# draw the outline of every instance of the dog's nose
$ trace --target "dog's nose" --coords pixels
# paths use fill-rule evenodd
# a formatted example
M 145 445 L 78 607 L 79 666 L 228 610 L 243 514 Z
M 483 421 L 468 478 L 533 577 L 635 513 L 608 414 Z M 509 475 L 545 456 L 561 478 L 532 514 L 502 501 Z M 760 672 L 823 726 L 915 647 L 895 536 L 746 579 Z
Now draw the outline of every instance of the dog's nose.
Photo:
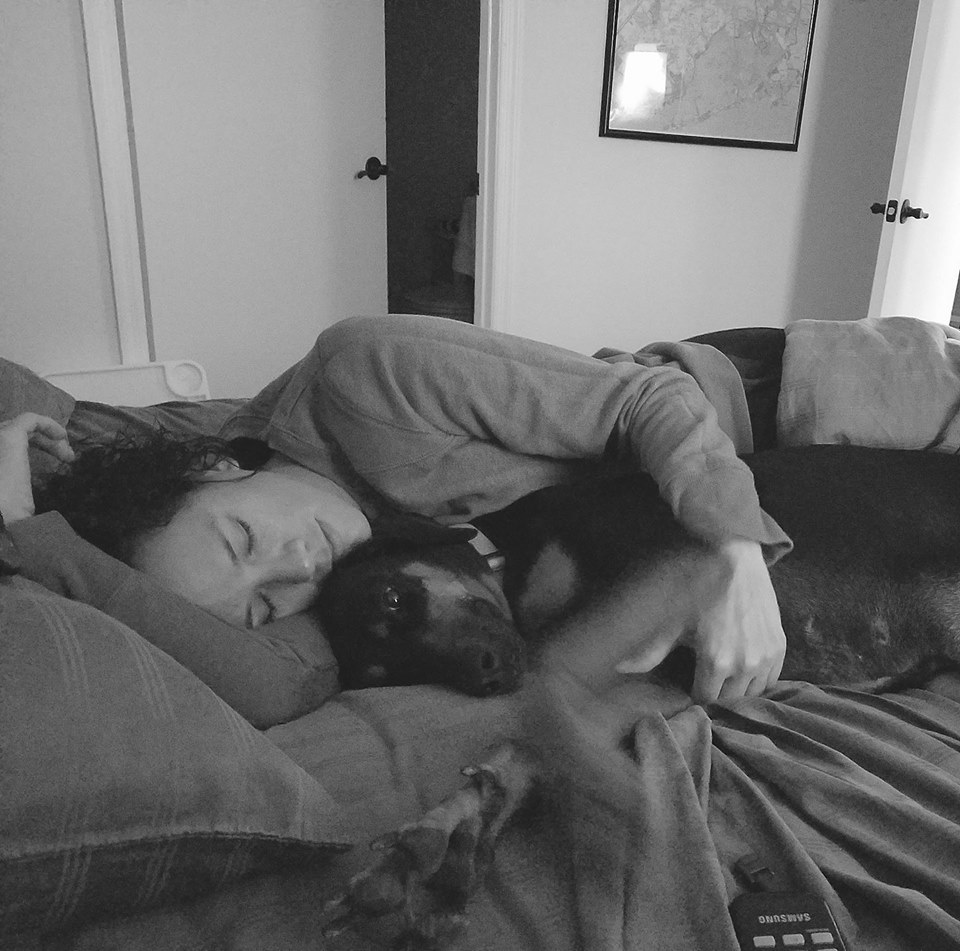
M 468 691 L 477 695 L 486 696 L 510 692 L 519 688 L 523 678 L 524 661 L 522 649 L 517 645 L 503 645 L 479 644 L 468 649 L 466 656 L 465 672 L 469 681 Z

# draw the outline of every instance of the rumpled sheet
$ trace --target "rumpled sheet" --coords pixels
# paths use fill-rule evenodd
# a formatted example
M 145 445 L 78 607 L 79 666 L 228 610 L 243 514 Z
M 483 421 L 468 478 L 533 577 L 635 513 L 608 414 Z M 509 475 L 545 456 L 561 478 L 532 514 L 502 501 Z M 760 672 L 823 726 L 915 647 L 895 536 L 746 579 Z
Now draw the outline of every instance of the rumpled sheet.
M 777 873 L 779 887 L 813 891 L 829 902 L 852 951 L 903 951 L 960 949 L 960 675 L 941 675 L 924 688 L 879 696 L 850 690 L 784 682 L 767 695 L 704 708 L 686 703 L 674 714 L 651 711 L 632 719 L 628 755 L 620 757 L 630 776 L 631 797 L 622 811 L 592 798 L 587 765 L 564 764 L 570 784 L 561 783 L 535 809 L 511 824 L 499 845 L 492 871 L 470 906 L 470 923 L 456 951 L 738 951 L 726 906 L 743 887 L 730 871 L 741 856 L 754 851 Z M 363 848 L 322 873 L 273 876 L 231 888 L 188 905 L 92 927 L 82 934 L 16 946 L 25 951 L 297 951 L 306 948 L 348 951 L 384 946 L 361 939 L 326 944 L 320 937 L 323 902 L 365 856 Z M 456 765 L 462 761 L 453 742 L 460 700 L 437 691 L 420 703 L 413 688 L 401 688 L 407 716 L 395 721 L 385 690 L 358 696 L 332 718 L 320 711 L 271 733 L 308 767 L 328 776 L 340 768 L 318 753 L 327 730 L 353 730 L 348 721 L 367 722 L 372 744 L 383 742 L 382 774 L 408 790 L 409 819 L 436 798 L 441 785 L 457 786 Z M 469 699 L 469 706 L 481 712 L 481 729 L 468 731 L 471 746 L 512 718 L 507 703 Z M 401 817 L 379 799 L 365 807 L 384 812 L 373 826 L 390 827 Z M 443 765 L 427 753 L 440 735 Z M 598 749 L 597 763 L 620 754 Z
M 956 453 L 960 446 L 960 332 L 948 326 L 908 317 L 884 317 L 847 321 L 799 320 L 787 326 L 776 430 L 780 446 L 798 446 L 822 443 L 848 443 L 880 448 L 927 449 Z
M 618 816 L 608 803 L 599 805 L 575 789 L 564 796 L 567 829 L 571 830 L 575 900 L 582 947 L 594 951 L 659 951 L 665 947 L 726 951 L 738 949 L 725 907 L 744 887 L 731 871 L 738 858 L 756 852 L 776 874 L 778 888 L 814 892 L 828 901 L 851 948 L 890 951 L 960 948 L 960 677 L 942 674 L 924 688 L 879 696 L 852 690 L 785 682 L 763 698 L 686 709 L 672 717 L 644 716 L 631 732 L 637 798 Z

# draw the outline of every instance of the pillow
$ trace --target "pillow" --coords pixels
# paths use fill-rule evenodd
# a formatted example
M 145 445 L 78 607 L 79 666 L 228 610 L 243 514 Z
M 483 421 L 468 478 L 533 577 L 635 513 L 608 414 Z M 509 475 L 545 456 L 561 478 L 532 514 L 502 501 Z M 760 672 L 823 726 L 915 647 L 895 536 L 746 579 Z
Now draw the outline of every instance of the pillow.
M 56 593 L 91 606 L 124 623 L 187 668 L 255 726 L 263 728 L 290 720 L 318 707 L 339 689 L 336 661 L 321 630 L 311 615 L 304 614 L 277 621 L 256 632 L 235 628 L 153 582 L 148 576 L 119 562 L 78 537 L 58 513 L 52 512 L 13 523 L 8 529 L 22 557 L 22 575 Z
M 284 619 L 259 632 L 240 631 L 224 623 L 79 539 L 58 516 L 50 514 L 15 525 L 14 536 L 25 558 L 24 574 L 63 596 L 88 603 L 125 623 L 187 667 L 253 724 L 262 728 L 286 721 L 315 708 L 339 690 L 336 662 L 317 620 L 306 614 Z M 190 436 L 216 433 L 224 421 L 243 401 L 170 402 L 150 407 L 118 407 L 74 399 L 69 394 L 19 364 L 0 358 L 0 420 L 28 411 L 49 415 L 67 427 L 71 442 L 104 440 L 119 431 L 135 434 L 154 431 L 159 424 L 172 433 Z M 57 464 L 50 455 L 31 449 L 31 472 L 46 472 Z
M 787 326 L 777 418 L 778 442 L 785 447 L 825 443 L 852 444 L 878 448 L 929 449 L 954 453 L 960 451 L 960 415 L 957 410 L 960 393 L 960 331 L 951 327 L 908 317 L 884 317 L 853 320 L 798 320 Z
M 68 424 L 75 406 L 75 400 L 64 391 L 44 380 L 25 367 L 0 357 L 0 420 L 11 418 L 25 412 L 33 412 L 48 416 L 64 426 Z M 31 448 L 30 453 L 31 472 L 37 473 L 50 471 L 56 467 L 57 461 L 47 453 Z
M 88 401 L 77 401 L 66 425 L 71 442 L 75 445 L 84 440 L 101 441 L 121 431 L 132 436 L 153 433 L 159 427 L 184 437 L 216 435 L 225 421 L 245 401 L 239 400 L 220 399 L 197 402 L 176 401 L 145 407 L 119 407 Z
M 91 608 L 63 598 L 23 578 L 0 581 L 0 734 L 3 746 L 0 779 L 0 935 L 59 929 L 103 916 L 117 916 L 197 895 L 249 874 L 322 862 L 346 846 L 341 812 L 322 785 L 308 775 L 189 672 L 124 625 Z

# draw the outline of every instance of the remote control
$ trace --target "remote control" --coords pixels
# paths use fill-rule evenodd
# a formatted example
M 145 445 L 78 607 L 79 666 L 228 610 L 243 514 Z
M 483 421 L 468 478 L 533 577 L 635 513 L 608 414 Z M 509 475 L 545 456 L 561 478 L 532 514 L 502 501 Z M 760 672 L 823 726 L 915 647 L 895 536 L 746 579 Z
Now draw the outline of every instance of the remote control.
M 807 951 L 847 951 L 830 909 L 824 901 L 815 895 L 797 892 L 757 892 L 741 894 L 731 903 L 730 910 L 741 951 L 756 951 L 760 949 L 803 949 Z

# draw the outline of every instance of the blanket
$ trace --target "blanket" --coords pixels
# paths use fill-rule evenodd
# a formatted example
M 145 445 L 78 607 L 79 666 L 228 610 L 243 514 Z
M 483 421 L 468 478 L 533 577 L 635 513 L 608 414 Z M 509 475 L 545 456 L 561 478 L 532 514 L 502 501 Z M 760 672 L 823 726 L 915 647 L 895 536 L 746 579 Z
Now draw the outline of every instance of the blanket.
M 960 948 L 960 677 L 949 673 L 907 692 L 877 696 L 852 690 L 785 682 L 766 696 L 704 707 L 683 704 L 643 714 L 630 731 L 628 766 L 636 794 L 621 813 L 594 799 L 586 777 L 550 796 L 506 831 L 483 889 L 471 903 L 469 924 L 455 950 L 464 951 L 738 951 L 726 906 L 743 888 L 730 869 L 743 854 L 754 851 L 771 866 L 782 888 L 813 891 L 828 901 L 851 948 L 887 951 Z M 18 945 L 24 951 L 133 951 L 240 951 L 244 948 L 296 951 L 313 946 L 335 951 L 383 948 L 379 941 L 321 942 L 322 903 L 346 868 L 261 878 L 185 906 L 93 927 L 69 941 Z M 464 719 L 457 699 L 438 690 L 423 704 L 413 688 L 394 688 L 409 702 L 410 724 L 390 717 L 386 690 L 358 693 L 268 734 L 309 771 L 329 778 L 333 765 L 324 751 L 323 732 L 352 730 L 349 720 L 364 721 L 382 738 L 382 774 L 407 781 L 408 759 L 422 749 L 423 737 L 443 737 L 451 767 L 459 761 L 451 726 Z M 469 702 L 488 737 L 511 718 L 506 700 Z M 434 762 L 409 804 L 408 819 L 436 798 L 441 771 Z M 398 817 L 384 814 L 373 824 L 388 829 Z
M 685 708 L 671 716 L 645 715 L 633 727 L 630 746 L 635 796 L 618 810 L 589 780 L 590 762 L 557 800 L 572 855 L 573 894 L 581 946 L 592 951 L 654 951 L 667 947 L 709 951 L 735 951 L 739 947 L 725 908 L 746 886 L 732 872 L 738 859 L 755 852 L 774 872 L 778 889 L 813 892 L 828 901 L 851 947 L 882 951 L 960 948 L 960 677 L 941 675 L 923 688 L 885 695 L 787 682 L 760 698 Z
M 888 317 L 846 321 L 800 320 L 787 326 L 777 424 L 779 445 L 798 446 L 819 443 L 849 443 L 881 448 L 928 449 L 956 453 L 960 448 L 960 330 L 908 317 Z

